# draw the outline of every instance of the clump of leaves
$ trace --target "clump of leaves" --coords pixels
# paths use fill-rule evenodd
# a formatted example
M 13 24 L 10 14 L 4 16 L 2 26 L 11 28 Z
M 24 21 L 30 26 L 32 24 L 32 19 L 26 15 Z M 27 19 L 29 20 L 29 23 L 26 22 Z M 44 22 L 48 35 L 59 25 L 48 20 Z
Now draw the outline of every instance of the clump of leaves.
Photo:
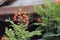
M 13 27 L 13 31 L 11 28 L 9 30 L 7 27 L 5 32 L 6 34 L 9 38 L 9 40 L 30 40 L 30 36 L 31 37 L 34 35 L 41 35 L 41 31 L 36 31 L 30 32 L 25 29 L 27 29 L 25 25 L 23 24 L 17 25 L 13 23 L 15 22 L 8 20 L 6 20 L 6 21 L 11 23 L 10 27 L 11 25 Z
M 56 36 L 60 36 L 60 29 L 59 31 L 60 27 L 60 4 L 52 3 L 51 0 L 44 0 L 44 9 L 43 6 L 39 5 L 34 5 L 34 8 L 37 13 L 41 16 L 43 22 L 41 23 L 35 23 L 35 25 L 40 25 L 39 29 L 38 27 L 37 30 L 41 30 L 42 27 L 45 32 L 43 36 L 43 38 L 46 38 Z

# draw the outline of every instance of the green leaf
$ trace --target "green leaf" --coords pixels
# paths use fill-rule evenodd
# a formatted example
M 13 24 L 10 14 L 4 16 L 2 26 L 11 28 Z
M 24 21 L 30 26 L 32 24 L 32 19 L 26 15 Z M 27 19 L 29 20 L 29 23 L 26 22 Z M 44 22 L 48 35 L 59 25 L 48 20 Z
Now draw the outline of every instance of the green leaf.
M 45 33 L 43 36 L 44 38 L 49 37 L 57 36 L 53 33 L 49 32 Z
M 60 22 L 60 17 L 55 16 L 57 17 L 53 18 L 53 20 L 55 20 L 59 22 Z
M 12 37 L 10 36 L 15 37 L 14 33 L 15 32 L 11 30 L 13 29 L 9 29 L 9 31 L 7 27 L 6 30 L 6 32 L 5 32 L 8 36 Z
M 34 9 L 36 13 L 37 12 L 39 15 L 43 15 L 44 13 L 44 11 L 41 5 L 40 6 L 36 5 L 34 5 Z
M 57 28 L 57 33 L 60 34 L 60 26 L 58 27 Z
M 34 32 L 30 32 L 28 36 L 31 37 L 35 35 L 42 35 L 40 31 L 32 31 Z

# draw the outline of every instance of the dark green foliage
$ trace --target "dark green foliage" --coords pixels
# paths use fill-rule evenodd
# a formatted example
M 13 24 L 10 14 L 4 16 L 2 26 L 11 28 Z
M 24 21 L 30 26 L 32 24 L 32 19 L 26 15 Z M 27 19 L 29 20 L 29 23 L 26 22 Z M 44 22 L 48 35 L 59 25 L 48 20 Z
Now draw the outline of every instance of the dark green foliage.
M 44 39 L 42 40 L 49 40 L 49 39 L 51 40 L 51 37 L 57 36 L 56 37 L 60 36 L 60 4 L 53 3 L 52 4 L 50 0 L 44 0 L 44 4 L 45 8 L 44 8 L 40 5 L 34 5 L 34 8 L 37 13 L 43 17 L 41 17 L 42 19 L 42 23 L 37 23 L 34 25 L 39 25 L 41 26 L 36 29 L 37 30 L 42 30 L 46 32 L 43 34 L 43 38 L 40 40 Z M 50 38 L 48 39 L 46 38 Z

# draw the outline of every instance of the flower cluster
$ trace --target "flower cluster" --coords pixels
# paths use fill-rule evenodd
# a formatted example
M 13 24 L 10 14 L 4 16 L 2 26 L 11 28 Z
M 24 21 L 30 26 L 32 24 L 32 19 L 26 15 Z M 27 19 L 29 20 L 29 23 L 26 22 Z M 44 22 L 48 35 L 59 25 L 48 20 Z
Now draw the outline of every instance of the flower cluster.
M 56 0 L 56 3 L 59 4 L 60 4 L 60 0 Z
M 17 21 L 17 24 L 20 25 L 20 23 L 26 23 L 27 22 L 29 18 L 28 17 L 28 13 L 24 11 L 23 10 L 22 12 L 20 8 L 19 10 L 15 12 L 15 14 L 13 18 L 14 21 Z

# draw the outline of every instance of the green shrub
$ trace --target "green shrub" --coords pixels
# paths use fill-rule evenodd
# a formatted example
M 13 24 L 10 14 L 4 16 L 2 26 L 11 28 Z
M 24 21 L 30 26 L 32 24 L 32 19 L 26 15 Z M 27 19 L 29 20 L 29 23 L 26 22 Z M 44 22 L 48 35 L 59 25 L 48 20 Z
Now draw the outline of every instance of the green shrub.
M 44 9 L 43 6 L 39 5 L 34 5 L 34 8 L 36 12 L 40 15 L 42 19 L 42 23 L 35 23 L 35 25 L 40 25 L 39 29 L 38 27 L 37 30 L 42 30 L 46 32 L 43 34 L 43 38 L 40 40 L 44 39 L 45 40 L 49 40 L 47 39 L 55 36 L 59 37 L 57 36 L 60 36 L 60 4 L 52 3 L 51 4 L 51 0 L 44 0 L 44 7 L 45 5 Z M 54 40 L 55 40 L 55 39 L 54 38 Z

